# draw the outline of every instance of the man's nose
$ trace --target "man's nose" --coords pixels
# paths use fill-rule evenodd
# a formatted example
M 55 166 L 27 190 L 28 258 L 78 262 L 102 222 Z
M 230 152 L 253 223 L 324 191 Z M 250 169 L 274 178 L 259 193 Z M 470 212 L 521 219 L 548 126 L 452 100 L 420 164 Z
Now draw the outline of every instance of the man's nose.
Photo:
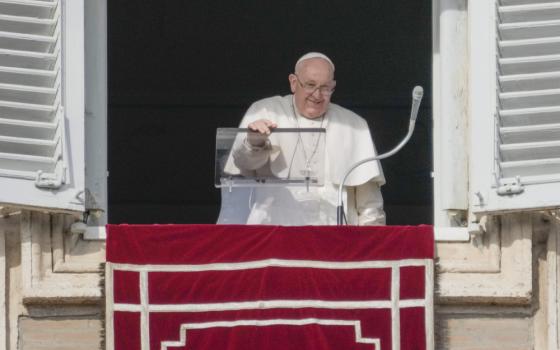
M 319 87 L 315 89 L 312 93 L 312 94 L 314 97 L 319 99 L 322 98 L 322 95 L 320 91 L 320 88 Z

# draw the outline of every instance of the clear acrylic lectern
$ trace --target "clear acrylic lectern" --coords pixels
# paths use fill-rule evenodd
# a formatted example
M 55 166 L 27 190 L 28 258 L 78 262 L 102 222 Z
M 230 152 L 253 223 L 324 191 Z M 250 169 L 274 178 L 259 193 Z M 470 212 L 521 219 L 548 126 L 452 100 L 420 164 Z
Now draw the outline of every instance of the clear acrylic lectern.
M 219 188 L 274 186 L 320 186 L 324 185 L 325 159 L 325 137 L 326 133 L 324 128 L 275 128 L 270 135 L 264 135 L 239 128 L 218 128 L 216 138 L 215 186 Z
M 242 129 L 234 128 L 221 128 L 216 131 L 215 186 L 221 189 L 221 207 L 217 224 L 240 224 L 251 223 L 254 219 L 252 212 L 254 206 L 258 206 L 262 198 L 269 196 L 272 190 L 274 197 L 287 195 L 294 200 L 293 196 L 302 197 L 309 203 L 310 197 L 306 194 L 312 194 L 312 187 L 324 186 L 325 170 L 325 156 L 326 130 L 322 128 L 276 128 L 268 136 Z M 274 187 L 285 187 L 277 192 Z

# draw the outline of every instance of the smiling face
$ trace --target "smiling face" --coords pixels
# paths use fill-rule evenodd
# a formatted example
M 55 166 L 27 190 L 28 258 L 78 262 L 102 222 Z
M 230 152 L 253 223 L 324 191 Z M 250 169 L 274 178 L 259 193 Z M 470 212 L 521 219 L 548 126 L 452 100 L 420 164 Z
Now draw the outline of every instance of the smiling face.
M 334 89 L 335 82 L 333 69 L 330 63 L 324 59 L 320 58 L 311 58 L 300 62 L 296 68 L 295 74 L 290 74 L 289 78 L 291 90 L 294 95 L 295 106 L 300 114 L 305 117 L 312 119 L 317 118 L 326 113 L 331 99 L 331 94 L 320 92 L 331 86 Z M 318 88 L 313 91 L 309 92 L 309 86 L 315 86 Z M 307 90 L 303 87 L 307 85 Z

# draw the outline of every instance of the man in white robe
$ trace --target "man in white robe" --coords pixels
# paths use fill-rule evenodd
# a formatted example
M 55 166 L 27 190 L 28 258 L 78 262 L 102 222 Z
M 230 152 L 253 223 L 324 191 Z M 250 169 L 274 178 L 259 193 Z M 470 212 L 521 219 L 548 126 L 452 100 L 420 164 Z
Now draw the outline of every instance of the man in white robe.
M 241 203 L 228 203 L 229 192 L 222 190 L 222 209 L 218 223 L 231 224 L 237 223 L 281 225 L 335 225 L 338 187 L 346 170 L 356 162 L 377 155 L 366 120 L 356 114 L 340 106 L 330 102 L 336 83 L 334 79 L 334 65 L 328 57 L 319 53 L 308 53 L 297 60 L 294 73 L 289 75 L 290 87 L 293 95 L 271 97 L 255 102 L 249 109 L 241 122 L 240 127 L 271 138 L 271 131 L 275 128 L 325 128 L 324 185 L 317 187 L 294 186 L 274 187 L 256 187 L 249 191 L 236 188 L 238 197 L 244 197 Z M 348 224 L 357 225 L 380 225 L 386 223 L 380 187 L 385 181 L 379 162 L 369 162 L 357 168 L 346 180 L 344 189 L 345 211 Z M 232 162 L 227 167 L 236 169 L 241 173 L 245 171 L 262 171 L 281 177 L 291 170 L 292 164 L 287 168 L 285 160 L 281 162 L 271 157 L 272 149 L 266 137 L 249 138 L 237 143 L 232 151 Z M 300 137 L 291 147 L 297 163 L 314 164 L 319 140 L 305 140 Z

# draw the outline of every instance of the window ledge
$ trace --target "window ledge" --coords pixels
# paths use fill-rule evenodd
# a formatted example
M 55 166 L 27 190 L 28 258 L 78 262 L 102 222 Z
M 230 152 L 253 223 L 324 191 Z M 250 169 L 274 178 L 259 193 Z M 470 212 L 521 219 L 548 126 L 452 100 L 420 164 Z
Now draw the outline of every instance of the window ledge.
M 471 239 L 467 228 L 461 227 L 434 227 L 435 241 L 440 242 L 467 242 Z M 104 226 L 88 226 L 83 234 L 84 240 L 106 240 L 106 231 Z
M 464 227 L 434 227 L 434 236 L 436 242 L 466 242 L 470 241 L 470 235 L 468 231 L 468 228 Z

